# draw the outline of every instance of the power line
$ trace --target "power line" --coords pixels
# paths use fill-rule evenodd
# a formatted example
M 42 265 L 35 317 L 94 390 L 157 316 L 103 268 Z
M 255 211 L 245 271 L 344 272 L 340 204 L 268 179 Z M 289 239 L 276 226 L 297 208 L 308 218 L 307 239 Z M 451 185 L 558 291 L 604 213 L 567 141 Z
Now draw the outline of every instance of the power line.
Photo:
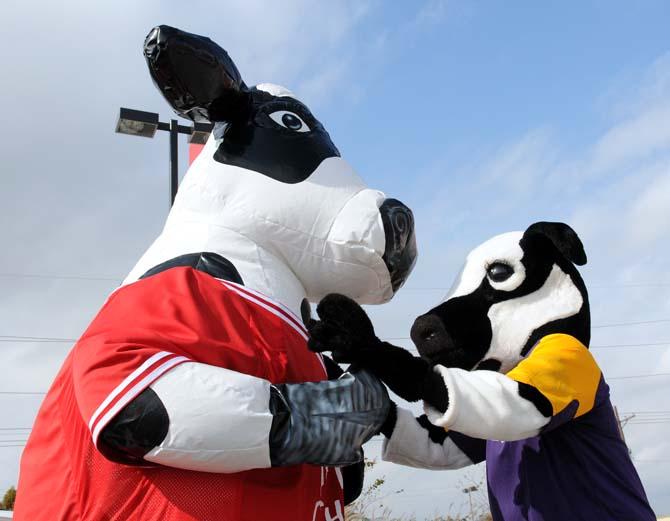
M 607 380 L 616 380 L 625 379 L 642 378 L 657 377 L 666 376 L 670 376 L 670 373 L 651 373 L 653 374 L 633 375 L 626 375 L 622 376 L 608 377 Z
M 118 277 L 94 276 L 62 275 L 50 274 L 38 274 L 16 273 L 0 273 L 0 277 L 7 278 L 31 278 L 44 279 L 67 280 L 76 280 L 99 281 L 113 281 L 119 283 L 123 280 Z
M 650 343 L 624 344 L 614 344 L 596 345 L 590 346 L 590 349 L 597 349 L 620 348 L 643 347 L 655 347 L 666 346 L 670 345 L 670 342 L 652 342 Z
M 592 326 L 592 329 L 599 328 L 605 328 L 626 326 L 635 325 L 647 324 L 658 323 L 670 322 L 670 319 L 659 319 L 657 320 L 638 321 L 632 322 L 626 322 L 607 324 L 600 325 L 596 325 Z
M 0 342 L 11 343 L 11 342 L 20 343 L 65 343 L 76 342 L 78 339 L 71 338 L 49 337 L 28 336 L 16 335 L 0 335 Z
M 670 346 L 670 341 L 666 342 L 655 342 L 645 343 L 623 344 L 612 344 L 594 345 L 590 346 L 590 349 L 622 348 L 643 347 L 653 347 Z M 389 337 L 384 340 L 411 340 L 411 337 Z M 413 352 L 417 352 L 414 349 Z
M 637 414 L 635 415 L 644 414 L 670 414 L 670 410 L 658 410 L 656 411 L 637 411 L 625 412 L 622 414 Z
M 44 395 L 47 393 L 45 392 L 21 391 L 0 391 L 0 395 Z
M 589 284 L 588 289 L 597 288 L 624 288 L 647 287 L 669 287 L 670 283 L 660 282 L 653 282 L 649 283 L 622 283 L 600 284 Z M 423 287 L 419 286 L 413 287 L 403 287 L 402 290 L 413 291 L 441 291 L 448 292 L 452 287 Z

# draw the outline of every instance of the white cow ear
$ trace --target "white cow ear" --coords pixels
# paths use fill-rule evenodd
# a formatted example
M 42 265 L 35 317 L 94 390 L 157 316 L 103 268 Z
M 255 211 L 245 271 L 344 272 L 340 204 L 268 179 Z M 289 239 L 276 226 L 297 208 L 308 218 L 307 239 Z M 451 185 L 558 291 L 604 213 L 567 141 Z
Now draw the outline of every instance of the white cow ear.
M 535 236 L 542 236 L 549 240 L 554 246 L 558 252 L 571 262 L 580 266 L 586 264 L 587 258 L 583 245 L 577 234 L 569 225 L 559 222 L 536 222 L 527 229 L 524 234 L 523 239 L 531 239 Z

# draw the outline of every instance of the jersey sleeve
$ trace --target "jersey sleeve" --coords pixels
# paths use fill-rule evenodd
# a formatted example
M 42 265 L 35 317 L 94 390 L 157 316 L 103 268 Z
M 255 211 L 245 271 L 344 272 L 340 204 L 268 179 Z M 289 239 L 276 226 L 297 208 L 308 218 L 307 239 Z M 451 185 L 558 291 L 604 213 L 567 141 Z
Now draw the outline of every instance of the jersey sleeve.
M 240 325 L 243 321 L 240 302 L 214 277 L 188 267 L 175 267 L 117 289 L 109 298 L 75 346 L 73 354 L 73 379 L 76 397 L 82 416 L 89 426 L 96 447 L 100 433 L 115 415 L 155 382 L 186 362 L 201 362 L 238 372 L 260 370 L 262 363 L 255 359 L 253 350 L 248 347 L 254 343 L 250 332 L 241 332 Z
M 72 357 L 72 375 L 77 403 L 98 451 L 112 461 L 134 464 L 148 463 L 201 472 L 231 473 L 272 466 L 271 443 L 273 421 L 270 380 L 282 380 L 286 365 L 281 353 L 303 336 L 292 333 L 295 328 L 257 299 L 239 297 L 226 283 L 190 267 L 174 267 L 118 289 L 108 300 L 75 347 Z M 317 365 L 316 356 L 306 350 L 311 364 Z M 263 356 L 263 349 L 273 349 L 276 356 Z M 324 366 L 318 363 L 319 374 Z
M 160 377 L 178 365 L 191 360 L 186 352 L 169 339 L 169 335 L 186 326 L 174 320 L 174 315 L 166 316 L 157 309 L 152 312 L 148 303 L 135 305 L 146 299 L 138 299 L 137 292 L 127 292 L 122 288 L 111 296 L 82 337 L 75 346 L 73 356 L 73 378 L 76 397 L 82 416 L 88 425 L 95 445 L 101 431 L 115 415 Z
M 433 424 L 479 438 L 510 441 L 528 438 L 555 427 L 589 412 L 594 406 L 601 379 L 601 372 L 595 360 L 586 347 L 572 336 L 557 334 L 544 337 L 533 350 L 530 355 L 505 375 L 491 371 L 467 371 L 436 366 L 436 371 L 443 377 L 449 398 L 449 404 L 445 412 L 439 412 L 426 404 L 426 413 Z
M 530 357 L 524 360 L 506 375 L 519 384 L 522 389 L 526 386 L 534 389 L 546 399 L 551 406 L 551 427 L 556 426 L 583 415 L 593 409 L 601 379 L 601 371 L 591 352 L 575 338 L 565 335 L 549 335 L 538 345 Z

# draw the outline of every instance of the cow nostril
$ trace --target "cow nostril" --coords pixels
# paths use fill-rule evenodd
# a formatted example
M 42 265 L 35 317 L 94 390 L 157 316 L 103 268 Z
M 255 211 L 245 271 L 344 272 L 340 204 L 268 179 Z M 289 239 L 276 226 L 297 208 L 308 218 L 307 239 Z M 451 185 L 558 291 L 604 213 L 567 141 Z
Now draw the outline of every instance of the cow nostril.
M 392 199 L 386 199 L 379 209 L 385 234 L 385 250 L 383 259 L 389 271 L 392 288 L 395 293 L 402 285 L 415 265 L 417 253 L 414 232 L 414 218 L 410 209 L 398 200 Z
M 425 341 L 429 341 L 433 339 L 437 336 L 436 332 L 432 330 L 426 330 L 420 333 L 420 337 Z
M 451 338 L 448 333 L 442 320 L 436 315 L 428 314 L 419 317 L 415 320 L 410 333 L 411 338 L 422 356 L 429 356 L 445 350 L 449 349 L 451 345 Z

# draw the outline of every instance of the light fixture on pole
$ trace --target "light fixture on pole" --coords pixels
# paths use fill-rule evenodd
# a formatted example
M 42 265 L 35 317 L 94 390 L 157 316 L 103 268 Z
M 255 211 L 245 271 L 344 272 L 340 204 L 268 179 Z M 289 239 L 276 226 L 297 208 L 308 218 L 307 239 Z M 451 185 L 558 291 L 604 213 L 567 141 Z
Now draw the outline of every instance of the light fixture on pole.
M 159 114 L 121 107 L 120 110 L 115 132 L 130 135 L 153 138 L 157 130 L 169 131 L 170 135 L 170 207 L 174 202 L 178 187 L 178 134 L 185 134 L 189 136 L 188 142 L 192 144 L 205 144 L 214 125 L 203 123 L 196 123 L 192 126 L 179 125 L 177 120 L 171 119 L 169 123 L 159 121 Z
M 470 519 L 474 521 L 474 513 L 472 499 L 472 493 L 477 491 L 479 487 L 475 486 L 471 486 L 466 488 L 465 487 L 462 491 L 463 493 L 467 493 L 469 498 L 470 514 Z

